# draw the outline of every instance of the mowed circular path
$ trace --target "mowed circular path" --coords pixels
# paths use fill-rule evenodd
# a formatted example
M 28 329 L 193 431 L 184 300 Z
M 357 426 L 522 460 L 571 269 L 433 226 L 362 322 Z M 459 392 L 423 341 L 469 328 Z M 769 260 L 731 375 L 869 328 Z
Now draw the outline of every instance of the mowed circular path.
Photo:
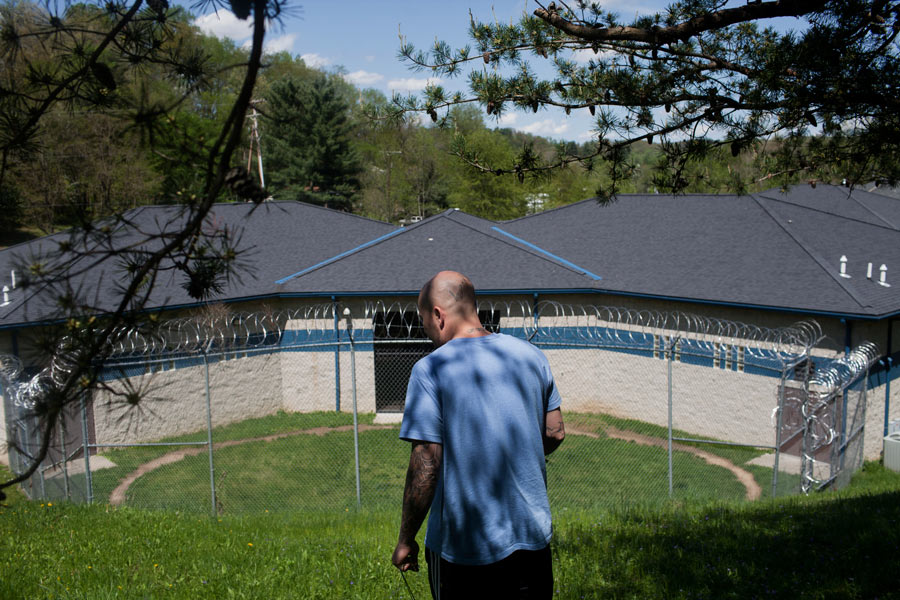
M 125 502 L 128 489 L 139 478 L 163 466 L 177 462 L 189 456 L 195 456 L 207 451 L 205 447 L 196 446 L 169 452 L 155 459 L 141 465 L 122 479 L 110 495 L 109 503 L 117 507 Z M 700 458 L 710 465 L 721 467 L 731 471 L 746 490 L 745 496 L 747 500 L 755 500 L 761 497 L 761 489 L 752 474 L 726 459 L 698 448 L 673 442 L 673 449 L 691 454 Z M 214 450 L 255 442 L 268 442 L 299 435 L 311 435 L 322 436 L 334 432 L 348 432 L 353 430 L 352 424 L 333 427 L 319 427 L 245 439 L 217 442 L 212 445 Z M 667 448 L 667 440 L 611 427 L 603 427 L 605 435 L 612 438 L 648 446 Z M 597 439 L 601 437 L 599 433 L 567 427 L 566 434 L 584 436 Z M 377 425 L 359 424 L 359 431 L 395 429 L 395 425 Z

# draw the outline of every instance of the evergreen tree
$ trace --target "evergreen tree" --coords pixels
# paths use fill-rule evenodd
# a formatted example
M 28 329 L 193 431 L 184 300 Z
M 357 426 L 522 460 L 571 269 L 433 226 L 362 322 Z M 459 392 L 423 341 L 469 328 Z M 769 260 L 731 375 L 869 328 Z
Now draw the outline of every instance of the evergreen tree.
M 262 125 L 263 145 L 269 190 L 277 200 L 299 200 L 351 212 L 360 188 L 361 163 L 352 142 L 353 124 L 351 120 L 351 104 L 336 78 L 318 72 L 311 79 L 289 78 L 274 82 L 267 93 Z
M 404 41 L 399 52 L 412 68 L 426 70 L 434 77 L 469 73 L 469 94 L 453 94 L 438 84 L 427 87 L 421 98 L 394 97 L 396 110 L 425 112 L 437 123 L 446 123 L 450 107 L 476 101 L 495 119 L 511 109 L 536 112 L 548 106 L 570 111 L 589 111 L 595 120 L 597 138 L 586 153 L 565 153 L 548 162 L 533 153 L 521 153 L 511 161 L 495 163 L 480 160 L 459 144 L 457 154 L 476 169 L 497 174 L 536 174 L 601 157 L 610 183 L 598 192 L 607 199 L 620 190 L 618 184 L 634 174 L 627 148 L 636 141 L 658 142 L 664 155 L 653 181 L 661 191 L 681 192 L 692 186 L 692 178 L 708 176 L 695 168 L 719 148 L 736 156 L 757 151 L 760 140 L 776 140 L 779 151 L 765 154 L 766 179 L 781 181 L 786 177 L 857 182 L 873 179 L 900 180 L 900 46 L 900 2 L 889 0 L 781 0 L 728 3 L 722 0 L 678 0 L 659 13 L 624 21 L 595 1 L 540 3 L 516 24 L 501 18 L 487 22 L 472 21 L 469 34 L 474 44 L 456 50 L 439 40 L 425 53 Z M 769 18 L 797 18 L 798 30 L 785 32 L 764 26 Z M 554 72 L 544 79 L 528 61 L 546 61 Z M 739 188 L 747 183 L 737 177 L 733 184 Z

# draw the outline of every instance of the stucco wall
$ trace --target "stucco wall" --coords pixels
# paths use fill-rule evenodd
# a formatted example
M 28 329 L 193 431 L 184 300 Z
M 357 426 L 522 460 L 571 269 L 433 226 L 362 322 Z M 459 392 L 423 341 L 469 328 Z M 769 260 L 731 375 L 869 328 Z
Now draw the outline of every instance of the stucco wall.
M 142 400 L 137 407 L 129 407 L 124 398 L 103 390 L 94 393 L 94 424 L 98 443 L 126 443 L 156 440 L 166 437 L 205 430 L 207 421 L 206 409 L 205 368 L 201 364 L 129 377 L 133 387 L 144 391 Z M 246 357 L 210 362 L 211 418 L 214 427 L 273 413 L 282 408 L 282 400 L 280 358 L 278 354 L 259 354 Z M 125 384 L 120 380 L 109 382 L 110 387 L 120 392 L 127 390 Z
M 283 394 L 282 405 L 285 410 L 291 412 L 302 412 L 334 410 L 335 396 L 334 353 L 332 349 L 322 351 L 287 351 L 280 354 L 281 373 L 279 379 Z
M 376 411 L 375 394 L 375 378 L 374 355 L 371 344 L 365 344 L 362 350 L 356 350 L 356 357 L 357 407 L 358 412 L 367 412 L 372 413 Z M 341 412 L 352 412 L 352 382 L 351 359 L 349 347 L 345 346 L 341 353 Z M 332 388 L 331 396 L 332 400 L 331 410 L 334 408 L 334 392 Z
M 749 444 L 773 445 L 775 431 L 771 419 L 772 410 L 777 404 L 778 378 L 673 361 L 673 427 L 696 435 Z M 583 412 L 599 412 L 666 426 L 668 422 L 668 401 L 667 360 L 610 351 L 567 349 L 545 349 L 562 396 L 564 410 Z

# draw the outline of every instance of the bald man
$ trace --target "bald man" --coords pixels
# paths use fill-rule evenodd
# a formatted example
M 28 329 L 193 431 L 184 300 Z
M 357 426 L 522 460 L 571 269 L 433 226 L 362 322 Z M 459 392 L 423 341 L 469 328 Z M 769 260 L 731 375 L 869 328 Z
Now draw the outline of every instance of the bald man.
M 552 530 L 546 486 L 545 456 L 555 450 L 565 437 L 559 397 L 546 357 L 532 344 L 512 336 L 489 333 L 478 319 L 473 284 L 461 273 L 443 271 L 425 283 L 417 301 L 425 332 L 436 350 L 416 363 L 410 376 L 400 437 L 412 444 L 403 501 L 400 534 L 391 562 L 402 571 L 419 569 L 416 535 L 430 509 L 425 541 L 430 589 L 435 600 L 494 598 L 503 599 L 550 599 L 553 581 L 549 546 Z

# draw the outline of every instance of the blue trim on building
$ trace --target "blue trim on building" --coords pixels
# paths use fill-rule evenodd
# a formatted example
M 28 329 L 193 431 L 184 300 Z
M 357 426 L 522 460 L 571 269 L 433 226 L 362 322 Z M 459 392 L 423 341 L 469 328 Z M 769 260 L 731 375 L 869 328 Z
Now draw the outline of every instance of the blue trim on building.
M 603 278 L 585 269 L 536 245 L 514 235 L 504 231 L 498 227 L 492 225 L 491 229 L 500 233 L 536 251 L 541 253 L 562 264 L 578 271 L 588 276 L 597 281 Z
M 356 247 L 352 249 L 336 255 L 317 264 L 304 269 L 298 272 L 278 280 L 274 283 L 280 285 L 292 279 L 333 262 L 348 255 L 376 244 L 382 241 L 405 231 L 405 229 L 400 228 Z

